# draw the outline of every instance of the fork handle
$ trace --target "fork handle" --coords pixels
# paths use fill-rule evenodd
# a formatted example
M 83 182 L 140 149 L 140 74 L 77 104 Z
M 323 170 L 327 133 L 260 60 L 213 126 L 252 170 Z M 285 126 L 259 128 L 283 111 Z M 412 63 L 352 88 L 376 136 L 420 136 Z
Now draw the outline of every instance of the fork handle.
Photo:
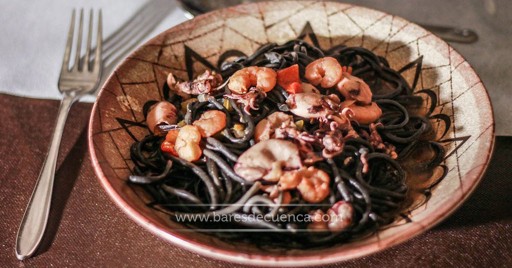
M 76 97 L 65 93 L 60 105 L 56 125 L 54 131 L 48 153 L 38 179 L 17 234 L 16 249 L 16 255 L 19 260 L 31 257 L 35 252 L 41 241 L 46 228 L 50 207 L 56 167 L 57 158 L 62 135 L 69 110 Z

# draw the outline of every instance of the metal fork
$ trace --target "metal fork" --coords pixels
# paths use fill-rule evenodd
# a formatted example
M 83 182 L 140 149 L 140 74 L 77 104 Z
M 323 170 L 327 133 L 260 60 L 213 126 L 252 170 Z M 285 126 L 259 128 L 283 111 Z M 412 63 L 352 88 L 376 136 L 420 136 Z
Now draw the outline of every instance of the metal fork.
M 75 25 L 75 10 L 73 10 L 61 71 L 58 84 L 58 87 L 63 96 L 59 109 L 57 120 L 49 150 L 46 158 L 17 234 L 16 249 L 16 255 L 19 260 L 31 257 L 35 252 L 41 241 L 46 228 L 49 214 L 57 159 L 60 144 L 63 131 L 69 110 L 73 103 L 84 95 L 94 91 L 98 85 L 103 67 L 102 60 L 102 13 L 99 9 L 97 31 L 97 40 L 96 49 L 93 60 L 90 60 L 91 56 L 91 49 L 93 25 L 93 10 L 90 11 L 88 33 L 85 56 L 83 59 L 81 56 L 81 50 L 83 23 L 83 10 L 80 11 L 75 60 L 73 67 L 69 68 L 72 48 Z

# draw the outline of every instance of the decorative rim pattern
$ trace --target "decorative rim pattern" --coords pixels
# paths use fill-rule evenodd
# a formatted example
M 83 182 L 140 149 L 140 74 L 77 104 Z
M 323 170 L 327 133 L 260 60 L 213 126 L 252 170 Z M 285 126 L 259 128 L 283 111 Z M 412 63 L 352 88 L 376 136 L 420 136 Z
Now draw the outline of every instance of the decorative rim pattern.
M 93 108 L 89 128 L 89 149 L 96 174 L 109 195 L 122 210 L 138 223 L 155 234 L 175 244 L 200 254 L 223 260 L 256 265 L 300 266 L 326 264 L 366 255 L 400 243 L 432 227 L 453 212 L 473 191 L 483 175 L 490 159 L 494 143 L 494 122 L 490 100 L 480 79 L 466 61 L 446 43 L 422 28 L 401 18 L 367 8 L 332 2 L 279 1 L 266 3 L 249 4 L 221 10 L 206 14 L 167 30 L 139 48 L 120 64 L 104 85 Z M 434 195 L 410 213 L 410 223 L 401 222 L 380 232 L 375 236 L 348 244 L 320 250 L 289 252 L 280 255 L 266 254 L 219 243 L 208 242 L 192 233 L 179 233 L 172 230 L 174 224 L 144 206 L 138 193 L 123 183 L 130 172 L 130 161 L 127 153 L 130 142 L 147 134 L 143 120 L 141 104 L 150 99 L 163 99 L 161 90 L 167 73 L 171 71 L 182 78 L 190 77 L 204 67 L 213 68 L 226 51 L 234 49 L 249 54 L 262 44 L 269 42 L 281 43 L 297 36 L 302 36 L 323 48 L 342 43 L 351 46 L 363 46 L 388 59 L 392 67 L 398 68 L 420 56 L 424 55 L 424 64 L 420 77 L 420 88 L 429 88 L 437 93 L 439 99 L 434 113 L 447 115 L 453 124 L 445 131 L 439 131 L 439 139 L 448 150 L 444 163 L 448 169 L 448 175 L 441 181 L 432 182 Z M 404 73 L 405 78 L 410 81 L 412 74 Z

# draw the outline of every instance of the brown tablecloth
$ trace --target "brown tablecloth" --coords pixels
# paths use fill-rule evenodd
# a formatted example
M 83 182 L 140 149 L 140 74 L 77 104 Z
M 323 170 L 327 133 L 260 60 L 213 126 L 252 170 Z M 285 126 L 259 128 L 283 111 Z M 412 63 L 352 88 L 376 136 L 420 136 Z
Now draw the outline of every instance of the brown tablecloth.
M 58 107 L 58 101 L 28 99 L 0 94 L 0 267 L 119 267 L 209 267 L 216 266 L 233 267 L 237 265 L 209 259 L 181 249 L 155 236 L 133 222 L 117 208 L 101 187 L 95 176 L 87 150 L 87 126 L 92 104 L 78 103 L 72 108 L 64 134 L 58 164 L 49 227 L 42 247 L 36 257 L 21 262 L 16 259 L 14 249 L 17 230 L 46 154 Z M 474 193 L 462 207 L 437 227 L 403 244 L 370 256 L 334 265 L 331 267 L 366 267 L 370 266 L 399 267 L 417 266 L 440 267 L 464 266 L 479 267 L 512 267 L 512 137 L 498 137 L 493 159 L 485 177 Z

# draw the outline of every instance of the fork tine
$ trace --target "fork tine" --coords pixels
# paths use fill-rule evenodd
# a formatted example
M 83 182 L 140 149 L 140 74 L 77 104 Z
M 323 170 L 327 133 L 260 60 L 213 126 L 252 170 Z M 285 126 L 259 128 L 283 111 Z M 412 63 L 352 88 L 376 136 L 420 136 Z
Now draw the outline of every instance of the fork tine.
M 86 49 L 85 59 L 84 66 L 88 71 L 90 68 L 90 63 L 89 65 L 90 59 L 90 51 L 92 39 L 92 35 L 93 19 L 93 9 L 90 10 L 89 19 L 88 36 L 87 40 Z
M 81 59 L 80 61 L 81 49 L 82 38 L 83 26 L 83 9 L 80 10 L 80 11 L 78 35 L 77 39 L 76 50 L 75 59 L 75 63 L 73 68 L 76 70 L 81 70 L 82 68 L 81 63 L 80 65 Z
M 73 37 L 75 20 L 75 9 L 73 9 L 72 14 L 71 22 L 68 34 L 63 61 L 61 72 L 68 71 L 69 69 L 69 65 L 71 50 L 72 45 L 73 41 Z
M 94 63 L 93 72 L 99 72 L 102 70 L 100 69 L 102 62 L 102 11 L 100 8 L 98 16 L 98 25 L 97 38 L 97 42 L 95 54 L 95 59 Z

